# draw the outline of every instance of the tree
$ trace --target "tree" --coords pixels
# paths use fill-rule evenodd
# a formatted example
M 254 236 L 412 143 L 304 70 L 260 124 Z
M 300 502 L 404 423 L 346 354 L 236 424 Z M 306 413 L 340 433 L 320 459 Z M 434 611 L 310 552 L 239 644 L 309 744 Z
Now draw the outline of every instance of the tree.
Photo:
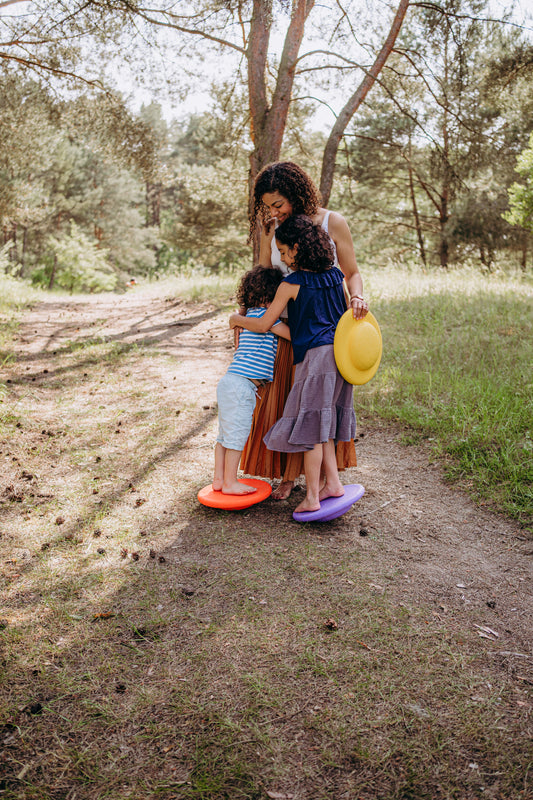
M 375 233 L 394 230 L 398 248 L 416 249 L 425 264 L 434 248 L 439 263 L 446 267 L 451 257 L 471 255 L 474 248 L 490 269 L 497 249 L 520 246 L 517 237 L 501 217 L 516 147 L 523 141 L 524 132 L 531 128 L 533 116 L 531 82 L 526 76 L 532 59 L 522 39 L 483 18 L 484 3 L 457 2 L 447 4 L 447 14 L 436 6 L 422 9 L 410 17 L 409 27 L 403 29 L 394 52 L 380 77 L 380 85 L 347 132 L 351 139 L 344 174 L 351 173 L 358 182 L 355 201 L 360 205 L 365 191 L 367 217 L 373 212 Z
M 383 68 L 392 51 L 406 15 L 411 0 L 400 0 L 399 4 L 388 35 L 375 60 L 371 67 L 356 90 L 347 101 L 339 114 L 331 131 L 324 150 L 320 183 L 320 190 L 324 204 L 328 206 L 333 180 L 337 153 L 340 141 L 348 124 L 365 99 Z
M 533 231 L 533 134 L 530 138 L 529 147 L 524 150 L 517 159 L 516 171 L 525 179 L 524 185 L 515 181 L 509 189 L 509 201 L 510 209 L 504 216 L 512 225 L 518 225 L 529 230 Z
M 351 1 L 326 17 L 319 8 L 313 21 L 315 34 L 323 41 L 329 40 L 334 47 L 301 53 L 306 28 L 315 6 L 315 0 L 251 0 L 247 2 L 214 3 L 209 0 L 198 0 L 187 7 L 185 14 L 169 0 L 161 0 L 148 6 L 126 0 L 88 1 L 66 13 L 63 3 L 52 2 L 46 12 L 36 12 L 21 34 L 13 23 L 11 39 L 0 57 L 12 57 L 32 69 L 54 69 L 53 61 L 40 55 L 32 60 L 21 56 L 21 48 L 41 54 L 40 38 L 34 32 L 47 33 L 50 51 L 66 41 L 73 49 L 73 31 L 85 31 L 94 38 L 100 29 L 107 36 L 118 36 L 124 31 L 135 32 L 144 24 L 144 31 L 156 28 L 174 33 L 194 48 L 194 42 L 201 41 L 205 55 L 206 47 L 216 48 L 217 53 L 232 52 L 239 60 L 236 72 L 239 79 L 242 64 L 246 65 L 244 78 L 247 86 L 252 148 L 250 155 L 250 183 L 264 165 L 279 158 L 290 106 L 296 85 L 304 87 L 299 75 L 309 76 L 308 65 L 315 65 L 312 69 L 335 71 L 349 69 L 353 74 L 362 69 L 365 77 L 357 94 L 343 110 L 341 117 L 345 126 L 377 77 L 390 51 L 408 6 L 408 0 L 400 0 L 392 31 L 370 70 L 358 63 L 353 50 L 362 51 L 356 43 L 354 20 L 357 4 Z M 283 44 L 278 62 L 269 53 L 273 33 L 284 28 Z M 335 133 L 337 145 L 328 149 L 325 166 L 331 176 L 338 142 L 338 124 Z M 63 70 L 66 75 L 74 75 L 71 70 Z
M 58 239 L 52 237 L 49 243 L 53 260 L 52 273 L 56 283 L 72 292 L 90 292 L 109 291 L 116 287 L 117 276 L 108 262 L 106 251 L 98 248 L 96 243 L 79 230 L 77 226 L 72 221 L 69 234 Z

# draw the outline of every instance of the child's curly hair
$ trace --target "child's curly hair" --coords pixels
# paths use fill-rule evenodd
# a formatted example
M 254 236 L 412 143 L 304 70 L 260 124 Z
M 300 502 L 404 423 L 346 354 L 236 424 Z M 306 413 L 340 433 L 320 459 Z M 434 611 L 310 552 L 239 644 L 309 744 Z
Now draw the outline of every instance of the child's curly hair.
M 309 216 L 316 214 L 320 204 L 320 195 L 311 178 L 303 169 L 293 162 L 284 161 L 271 163 L 263 168 L 258 174 L 255 180 L 253 194 L 253 205 L 250 215 L 250 226 L 249 241 L 251 241 L 255 231 L 257 221 L 259 217 L 264 223 L 267 211 L 262 199 L 265 193 L 277 191 L 288 200 L 292 207 L 293 214 L 305 214 Z
M 271 302 L 274 298 L 278 287 L 283 279 L 283 273 L 278 267 L 266 267 L 257 265 L 243 275 L 237 291 L 236 297 L 238 304 L 247 310 L 251 308 L 259 307 Z
M 298 247 L 294 261 L 293 268 L 297 270 L 303 269 L 318 273 L 325 272 L 334 265 L 335 256 L 332 242 L 327 232 L 319 225 L 315 225 L 309 217 L 304 215 L 291 215 L 275 230 L 275 237 L 278 242 L 292 249 L 297 243 Z

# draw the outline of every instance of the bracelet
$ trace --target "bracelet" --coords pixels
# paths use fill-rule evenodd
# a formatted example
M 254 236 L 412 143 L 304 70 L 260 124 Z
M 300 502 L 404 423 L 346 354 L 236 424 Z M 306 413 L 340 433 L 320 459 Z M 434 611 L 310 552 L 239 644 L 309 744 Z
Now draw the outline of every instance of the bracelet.
M 355 294 L 350 296 L 350 302 L 355 298 L 360 300 L 364 302 L 364 298 L 360 295 Z

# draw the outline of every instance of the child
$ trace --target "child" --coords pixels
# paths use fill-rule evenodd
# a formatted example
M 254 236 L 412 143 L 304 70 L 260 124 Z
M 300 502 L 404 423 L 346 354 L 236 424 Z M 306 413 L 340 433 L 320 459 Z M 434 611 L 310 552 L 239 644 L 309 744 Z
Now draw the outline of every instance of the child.
M 274 232 L 283 263 L 295 271 L 284 278 L 271 305 L 260 319 L 251 319 L 234 313 L 230 318 L 230 327 L 240 326 L 255 332 L 267 331 L 288 304 L 288 321 L 294 354 L 295 372 L 294 383 L 285 404 L 282 418 L 272 426 L 264 438 L 267 448 L 284 452 L 304 452 L 304 470 L 307 487 L 306 498 L 295 508 L 297 512 L 319 510 L 321 500 L 331 496 L 341 496 L 345 493 L 338 474 L 334 441 L 348 441 L 355 436 L 355 416 L 353 408 L 353 386 L 343 379 L 336 367 L 333 344 L 337 322 L 346 310 L 342 271 L 334 265 L 334 251 L 328 234 L 305 215 L 291 215 Z M 325 485 L 320 489 L 321 468 L 325 475 Z
M 258 387 L 272 380 L 277 346 L 277 336 L 290 337 L 288 326 L 275 318 L 264 332 L 256 333 L 244 329 L 239 336 L 237 348 L 227 372 L 220 380 L 217 387 L 217 395 L 219 418 L 219 431 L 215 448 L 215 463 L 213 489 L 227 494 L 240 495 L 255 492 L 255 487 L 238 482 L 237 473 L 242 451 L 250 432 Z M 279 268 L 257 266 L 243 276 L 237 294 L 239 305 L 247 310 L 245 319 L 260 319 L 266 312 L 284 276 Z

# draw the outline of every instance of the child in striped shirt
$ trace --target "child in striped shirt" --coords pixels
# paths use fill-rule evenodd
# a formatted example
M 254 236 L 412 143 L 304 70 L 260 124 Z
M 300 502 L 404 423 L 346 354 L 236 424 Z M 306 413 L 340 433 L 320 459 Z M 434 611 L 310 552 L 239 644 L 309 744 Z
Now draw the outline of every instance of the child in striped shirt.
M 215 461 L 213 489 L 227 494 L 238 495 L 248 494 L 257 491 L 254 487 L 238 481 L 237 473 L 242 451 L 250 433 L 258 387 L 272 380 L 277 346 L 277 335 L 290 339 L 289 327 L 278 319 L 269 331 L 260 334 L 241 329 L 233 359 L 225 375 L 220 379 L 217 388 L 219 431 L 215 448 Z M 283 278 L 280 268 L 257 266 L 243 275 L 237 294 L 237 301 L 245 309 L 247 317 L 261 318 L 272 301 Z

